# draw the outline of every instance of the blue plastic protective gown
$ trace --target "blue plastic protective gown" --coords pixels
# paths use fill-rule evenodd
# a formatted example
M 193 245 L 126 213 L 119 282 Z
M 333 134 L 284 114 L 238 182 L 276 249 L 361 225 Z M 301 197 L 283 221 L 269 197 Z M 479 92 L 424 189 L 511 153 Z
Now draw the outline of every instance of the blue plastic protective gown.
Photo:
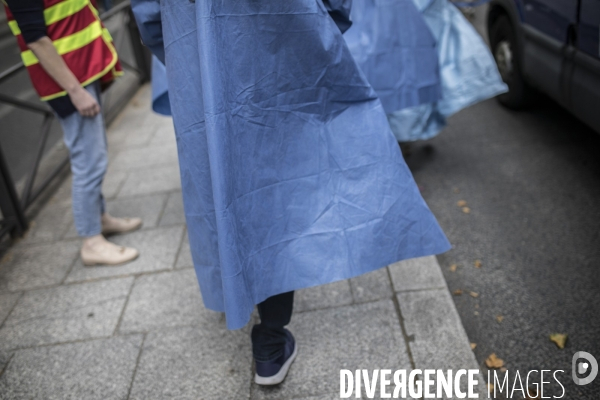
M 437 102 L 441 95 L 438 61 L 434 38 L 424 21 L 422 15 L 411 0 L 353 0 L 351 14 L 352 26 L 343 34 L 352 55 L 379 97 L 385 110 L 391 112 L 425 103 Z
M 446 118 L 462 109 L 506 91 L 507 87 L 502 81 L 493 58 L 483 40 L 458 9 L 447 0 L 402 0 L 412 6 L 405 5 L 405 12 L 390 17 L 390 0 L 354 0 L 352 12 L 353 26 L 344 35 L 354 56 L 379 95 L 384 99 L 383 105 L 388 115 L 392 130 L 398 141 L 402 142 L 428 139 L 437 135 L 446 124 Z M 406 68 L 411 62 L 401 61 L 393 62 L 393 58 L 408 54 L 416 60 L 419 54 L 411 47 L 388 52 L 383 61 L 379 54 L 373 51 L 371 43 L 406 42 L 407 31 L 406 26 L 420 26 L 425 23 L 429 34 L 424 36 L 421 31 L 410 31 L 423 45 L 430 37 L 438 58 L 425 58 L 425 45 L 416 67 L 423 73 L 430 73 L 431 68 L 439 71 L 441 84 L 441 100 L 421 101 L 420 105 L 405 108 L 393 101 L 400 102 L 406 97 L 400 90 L 383 90 L 376 82 Z M 373 28 L 369 24 L 384 20 Z M 396 18 L 396 24 L 384 22 Z M 414 12 L 423 15 L 415 17 Z M 370 64 L 378 64 L 374 69 Z M 377 29 L 382 25 L 386 29 Z
M 152 56 L 151 89 L 152 87 L 152 110 L 156 113 L 167 116 L 172 116 L 170 105 L 168 91 L 168 86 L 166 78 L 166 67 L 156 56 Z
M 421 196 L 395 142 L 380 101 L 354 61 L 338 27 L 322 1 L 306 0 L 265 2 L 250 0 L 204 0 L 193 3 L 186 0 L 132 1 L 144 42 L 166 63 L 170 100 L 177 140 L 185 212 L 192 255 L 205 307 L 226 313 L 227 327 L 237 330 L 248 322 L 254 305 L 276 294 L 353 277 L 379 268 L 399 260 L 444 252 L 451 246 Z
M 376 92 L 386 110 L 397 110 L 425 103 L 430 104 L 439 100 L 441 95 L 438 60 L 435 40 L 412 0 L 331 0 L 324 3 L 328 11 L 342 32 L 357 63 Z M 153 110 L 161 115 L 166 113 L 165 100 L 169 98 L 164 67 L 154 59 L 152 72 Z

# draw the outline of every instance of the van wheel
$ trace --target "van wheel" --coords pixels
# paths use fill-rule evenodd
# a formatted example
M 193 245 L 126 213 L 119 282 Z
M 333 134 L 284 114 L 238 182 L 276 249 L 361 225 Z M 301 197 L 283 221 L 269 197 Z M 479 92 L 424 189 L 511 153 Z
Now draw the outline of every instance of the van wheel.
M 494 57 L 503 81 L 507 84 L 509 91 L 496 97 L 502 105 L 514 109 L 523 108 L 529 104 L 531 97 L 531 88 L 526 84 L 521 70 L 515 30 L 512 24 L 507 16 L 503 15 L 496 19 L 491 28 L 489 34 L 492 53 Z

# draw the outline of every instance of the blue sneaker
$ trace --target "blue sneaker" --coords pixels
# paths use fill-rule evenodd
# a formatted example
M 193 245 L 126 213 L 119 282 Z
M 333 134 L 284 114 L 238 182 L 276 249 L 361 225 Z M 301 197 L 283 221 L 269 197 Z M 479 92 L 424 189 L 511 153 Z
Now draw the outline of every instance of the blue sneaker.
M 287 335 L 287 338 L 283 353 L 280 357 L 272 361 L 264 362 L 255 361 L 256 368 L 255 383 L 259 385 L 276 385 L 283 382 L 291 366 L 297 355 L 298 349 L 293 336 L 289 331 L 286 331 Z

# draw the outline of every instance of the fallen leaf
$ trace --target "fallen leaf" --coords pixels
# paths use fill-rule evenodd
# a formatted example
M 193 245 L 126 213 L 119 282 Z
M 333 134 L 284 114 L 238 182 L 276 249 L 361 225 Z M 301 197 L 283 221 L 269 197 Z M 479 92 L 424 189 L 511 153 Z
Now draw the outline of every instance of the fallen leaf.
M 563 349 L 565 346 L 567 338 L 567 334 L 554 333 L 550 335 L 550 340 L 555 343 L 558 347 L 559 349 Z
M 459 296 L 463 294 L 463 293 L 462 289 L 457 289 L 454 291 L 453 292 L 454 295 Z
M 495 369 L 500 368 L 504 366 L 504 361 L 501 359 L 497 357 L 495 353 L 492 353 L 485 361 L 487 367 L 491 369 Z
M 481 260 L 475 260 L 474 262 L 474 266 L 477 268 L 481 268 L 482 266 L 483 265 Z
M 2 258 L 0 261 L 0 264 L 4 264 L 9 262 L 13 259 L 13 255 L 12 252 L 7 252 Z
M 458 266 L 456 265 L 458 264 L 452 264 L 449 268 L 451 272 L 456 272 Z
M 474 315 L 478 316 L 480 314 L 478 313 L 480 312 L 476 311 L 475 310 Z
M 499 369 L 501 370 L 499 371 L 503 372 L 507 372 L 507 368 L 503 367 Z
M 467 202 L 464 200 L 460 200 L 457 202 L 457 206 L 459 207 L 463 207 L 467 206 Z
M 474 292 L 470 291 L 469 294 L 471 297 L 475 298 L 479 297 L 479 294 L 476 292 Z
M 468 207 L 463 207 L 462 210 L 463 213 L 468 214 L 471 212 L 470 208 Z
M 527 390 L 526 400 L 534 400 L 539 398 L 539 395 L 537 390 L 538 389 L 529 387 Z
M 500 323 L 503 321 L 504 317 L 505 316 L 499 315 L 497 315 L 496 318 L 497 322 Z
M 487 385 L 489 394 L 491 395 L 494 391 L 494 384 L 488 383 Z
M 477 346 L 477 344 L 475 343 L 470 343 L 470 346 L 473 351 Z

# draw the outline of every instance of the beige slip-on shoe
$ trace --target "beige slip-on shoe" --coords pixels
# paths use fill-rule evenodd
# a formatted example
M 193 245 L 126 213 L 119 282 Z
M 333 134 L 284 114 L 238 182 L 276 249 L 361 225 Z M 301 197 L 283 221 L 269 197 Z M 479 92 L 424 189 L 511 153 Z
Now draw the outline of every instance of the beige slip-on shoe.
M 90 245 L 84 245 L 81 249 L 81 258 L 85 266 L 102 265 L 117 265 L 129 262 L 135 259 L 140 255 L 137 249 L 117 245 L 113 243 L 104 240 Z
M 139 229 L 143 223 L 141 218 L 121 218 L 113 217 L 107 214 L 104 214 L 101 219 L 102 223 L 102 234 L 106 235 L 110 234 L 114 234 L 130 232 Z

